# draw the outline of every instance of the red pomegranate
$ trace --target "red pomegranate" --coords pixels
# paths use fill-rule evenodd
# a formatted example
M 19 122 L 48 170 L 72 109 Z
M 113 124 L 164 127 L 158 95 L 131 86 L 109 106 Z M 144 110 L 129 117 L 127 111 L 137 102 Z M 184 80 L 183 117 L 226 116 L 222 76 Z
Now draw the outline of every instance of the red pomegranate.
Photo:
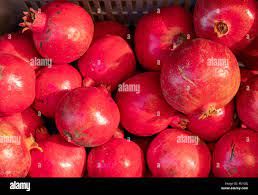
M 35 74 L 32 68 L 26 62 L 19 58 L 8 54 L 0 54 L 0 81 L 1 79 L 0 86 L 0 116 L 4 116 L 11 115 L 15 113 L 24 111 L 27 108 L 33 103 L 35 96 Z
M 79 60 L 78 64 L 80 71 L 85 78 L 84 82 L 84 86 L 90 86 L 103 84 L 111 87 L 111 90 L 114 90 L 118 84 L 122 82 L 130 76 L 132 75 L 135 70 L 136 66 L 134 55 L 132 50 L 128 44 L 125 40 L 118 36 L 111 35 L 107 35 L 99 39 L 94 42 L 84 56 Z
M 26 177 L 29 171 L 29 170 L 31 163 L 30 149 L 34 148 L 38 148 L 37 144 L 34 141 L 32 137 L 25 139 L 24 138 L 20 132 L 13 126 L 8 123 L 1 121 L 0 122 L 0 178 L 4 177 L 13 178 L 22 177 Z
M 171 107 L 167 103 L 163 97 L 160 87 L 159 76 L 159 72 L 144 72 L 146 73 L 137 74 L 118 86 L 118 91 L 116 95 L 116 101 L 120 111 L 121 117 L 121 123 L 124 128 L 131 133 L 140 136 L 150 136 L 159 132 L 165 129 L 169 126 L 172 121 L 176 121 L 176 111 Z M 180 118 L 178 118 L 177 124 L 180 123 Z
M 240 89 L 237 96 L 236 101 L 238 115 L 241 121 L 248 127 L 254 130 L 258 131 L 258 75 L 256 75 L 246 82 Z
M 203 142 L 198 137 L 187 131 L 174 129 L 167 129 L 158 134 L 150 144 L 147 153 L 147 161 L 149 168 L 151 172 L 154 177 L 208 177 L 210 170 L 211 157 L 209 149 L 207 145 Z
M 204 117 L 208 116 L 218 108 L 222 108 L 231 101 L 237 92 L 240 84 L 240 72 L 236 58 L 228 48 L 220 44 L 204 39 L 195 39 L 184 44 L 176 50 L 175 50 L 170 59 L 162 68 L 161 73 L 161 86 L 164 97 L 171 106 L 177 110 L 185 114 L 190 114 L 196 111 L 203 112 Z
M 237 56 L 241 55 L 241 53 L 245 51 L 247 46 L 251 44 L 258 34 L 258 2 L 256 2 L 256 11 L 254 23 L 248 34 L 244 37 L 243 36 L 242 40 L 235 45 L 234 52 Z
M 93 36 L 94 27 L 93 22 L 90 15 L 82 8 L 74 3 L 64 2 L 52 2 L 42 7 L 43 8 L 36 11 L 32 9 L 28 12 L 24 12 L 25 16 L 23 18 L 24 22 L 19 25 L 24 27 L 23 31 L 30 29 L 33 33 L 33 39 L 36 47 L 39 52 L 43 57 L 52 59 L 55 64 L 63 64 L 71 62 L 76 60 L 82 56 L 87 50 L 92 40 Z
M 6 34 L 0 37 L 0 53 L 10 54 L 20 58 L 27 62 L 28 63 L 34 68 L 32 69 L 37 69 L 40 67 L 38 66 L 33 66 L 33 65 L 32 61 L 36 58 L 39 59 L 40 57 L 34 45 L 33 40 L 30 33 L 25 33 L 18 32 L 14 33 Z
M 79 147 L 72 144 L 68 143 L 59 135 L 54 135 L 45 140 L 39 141 L 39 145 L 42 149 L 42 151 L 32 150 L 31 153 L 31 160 L 32 158 L 31 167 L 29 173 L 29 177 L 82 177 L 86 163 L 86 152 L 84 147 Z
M 223 44 L 233 50 L 234 50 L 244 46 L 238 45 L 244 38 L 248 38 L 248 34 L 252 28 L 254 24 L 256 15 L 256 7 L 255 0 L 242 1 L 236 0 L 225 1 L 223 0 L 197 0 L 194 11 L 194 21 L 195 31 L 197 36 L 202 38 L 206 38 Z
M 193 36 L 193 29 L 192 18 L 191 14 L 181 7 L 175 6 L 171 7 L 159 9 L 155 12 L 146 15 L 141 18 L 138 23 L 136 28 L 135 35 L 135 48 L 138 59 L 140 63 L 145 69 L 155 71 L 160 70 L 160 68 L 166 58 L 167 55 L 170 55 L 171 51 L 173 51 L 180 45 L 188 39 L 191 39 Z
M 114 138 L 108 142 L 101 146 L 91 149 L 88 158 L 87 164 L 88 176 L 91 177 L 141 177 L 143 173 L 143 165 L 144 159 L 143 154 L 139 146 L 133 142 L 123 139 Z
M 213 167 L 212 165 L 213 172 L 216 177 L 258 177 L 258 133 L 248 129 L 236 129 L 231 131 L 225 135 L 216 143 L 213 154 Z
M 104 36 L 108 34 L 112 35 L 116 35 L 121 37 L 126 40 L 131 37 L 128 37 L 128 36 L 130 33 L 129 29 L 125 26 L 117 22 L 113 21 L 99 21 L 101 22 L 96 22 L 94 26 L 94 33 L 93 42 L 98 39 L 103 37 Z
M 241 82 L 244 83 L 251 78 L 256 75 L 258 75 L 258 70 L 251 70 L 243 68 L 240 68 L 241 78 Z
M 202 112 L 196 112 L 190 115 L 189 118 L 189 122 L 188 127 L 190 131 L 197 135 L 201 138 L 206 141 L 212 142 L 215 141 L 224 134 L 231 129 L 234 121 L 234 102 L 232 101 L 224 107 L 217 109 L 207 117 L 202 117 Z
M 258 36 L 250 45 L 241 52 L 239 56 L 239 60 L 244 63 L 245 67 L 245 68 L 254 70 L 258 71 Z
M 103 88 L 88 87 L 86 88 L 78 88 L 73 90 L 64 96 L 60 101 L 58 105 L 56 110 L 55 119 L 56 125 L 59 131 L 65 138 L 69 142 L 73 143 L 77 145 L 88 147 L 93 147 L 101 145 L 108 141 L 114 134 L 119 123 L 120 118 L 119 111 L 117 106 L 107 91 Z
M 0 117 L 0 121 L 2 121 L 10 124 L 16 128 L 20 133 L 26 137 L 33 136 L 35 136 L 35 131 L 38 129 L 43 127 L 44 123 L 43 124 L 43 119 L 39 116 L 38 115 L 32 108 L 29 108 L 20 113 L 16 113 L 10 116 L 2 117 Z
M 54 116 L 56 107 L 58 103 L 62 96 L 72 89 L 77 88 L 82 86 L 82 79 L 80 73 L 74 68 L 71 65 L 65 64 L 63 65 L 55 65 L 50 68 L 46 67 L 37 72 L 36 85 L 36 95 L 34 104 L 34 108 L 42 113 L 44 116 L 53 118 Z

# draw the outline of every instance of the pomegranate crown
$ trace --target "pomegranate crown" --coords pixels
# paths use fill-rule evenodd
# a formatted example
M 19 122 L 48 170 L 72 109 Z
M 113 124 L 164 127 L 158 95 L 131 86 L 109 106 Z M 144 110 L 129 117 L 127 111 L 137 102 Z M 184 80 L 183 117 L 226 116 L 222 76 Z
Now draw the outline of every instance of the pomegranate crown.
M 31 30 L 34 32 L 38 32 L 42 31 L 45 27 L 47 18 L 45 13 L 41 12 L 41 9 L 35 10 L 32 8 L 30 8 L 29 11 L 27 11 L 23 12 L 24 15 L 22 19 L 23 19 L 23 22 L 20 23 L 19 26 L 23 27 L 23 28 L 22 32 L 26 32 L 25 31 L 30 29 Z

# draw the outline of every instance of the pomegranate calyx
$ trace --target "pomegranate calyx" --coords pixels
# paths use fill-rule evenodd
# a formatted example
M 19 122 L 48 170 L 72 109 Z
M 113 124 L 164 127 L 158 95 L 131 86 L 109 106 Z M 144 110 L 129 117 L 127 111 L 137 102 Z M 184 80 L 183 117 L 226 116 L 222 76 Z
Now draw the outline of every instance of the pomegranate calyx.
M 107 94 L 111 94 L 111 85 L 105 84 L 100 84 L 99 87 L 101 89 Z
M 34 32 L 39 32 L 43 31 L 46 25 L 47 19 L 47 17 L 45 13 L 41 12 L 41 9 L 35 10 L 32 8 L 30 8 L 28 12 L 22 12 L 24 13 L 23 22 L 20 23 L 19 26 L 23 27 L 22 33 L 30 29 L 31 30 Z
M 96 83 L 92 78 L 88 77 L 84 77 L 83 82 L 83 87 L 89 87 L 97 85 L 96 84 Z
M 214 28 L 214 32 L 216 33 L 218 38 L 220 38 L 228 34 L 229 30 L 228 26 L 225 22 L 221 21 L 217 21 L 219 22 L 215 22 Z
M 171 120 L 169 125 L 172 127 L 182 129 L 186 129 L 188 125 L 189 121 L 189 120 L 182 115 L 175 115 L 177 116 L 173 116 L 172 115 Z
M 173 51 L 187 40 L 187 35 L 183 33 L 178 33 L 180 34 L 176 35 L 172 41 L 172 44 L 170 48 L 172 52 Z
M 217 108 L 216 110 L 215 106 L 210 106 L 208 110 L 209 111 L 204 112 L 199 118 L 199 120 L 203 120 L 213 115 L 217 114 Z
M 25 140 L 26 145 L 29 150 L 36 149 L 37 149 L 41 152 L 43 152 L 43 149 L 40 147 L 39 146 L 36 142 L 32 134 L 27 138 Z

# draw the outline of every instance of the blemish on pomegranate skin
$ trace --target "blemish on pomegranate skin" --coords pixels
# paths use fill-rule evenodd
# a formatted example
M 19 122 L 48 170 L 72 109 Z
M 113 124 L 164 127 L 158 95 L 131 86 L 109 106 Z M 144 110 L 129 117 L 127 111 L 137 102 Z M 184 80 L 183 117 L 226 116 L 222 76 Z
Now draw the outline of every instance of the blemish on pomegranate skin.
M 235 153 L 235 145 L 232 141 L 231 148 L 231 153 L 229 161 L 232 161 L 234 157 Z
M 67 132 L 69 131 L 63 130 L 64 135 L 69 143 L 70 142 L 72 141 L 72 137 L 71 133 Z
M 0 80 L 1 80 L 3 76 L 2 73 L 4 68 L 0 65 Z

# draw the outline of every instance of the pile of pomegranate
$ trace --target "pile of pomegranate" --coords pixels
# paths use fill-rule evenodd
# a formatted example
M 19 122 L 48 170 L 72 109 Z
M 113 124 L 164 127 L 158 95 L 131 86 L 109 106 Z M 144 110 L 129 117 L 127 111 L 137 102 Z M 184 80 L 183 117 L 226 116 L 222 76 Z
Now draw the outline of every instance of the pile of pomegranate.
M 130 29 L 126 26 L 114 21 L 94 22 L 88 12 L 76 4 L 65 1 L 55 1 L 47 4 L 37 10 L 31 9 L 25 11 L 20 26 L 20 31 L 2 35 L 0 42 L 0 177 L 190 177 L 258 177 L 258 3 L 254 0 L 243 1 L 207 0 L 197 0 L 192 13 L 179 6 L 172 6 L 155 10 L 139 19 L 135 29 Z

